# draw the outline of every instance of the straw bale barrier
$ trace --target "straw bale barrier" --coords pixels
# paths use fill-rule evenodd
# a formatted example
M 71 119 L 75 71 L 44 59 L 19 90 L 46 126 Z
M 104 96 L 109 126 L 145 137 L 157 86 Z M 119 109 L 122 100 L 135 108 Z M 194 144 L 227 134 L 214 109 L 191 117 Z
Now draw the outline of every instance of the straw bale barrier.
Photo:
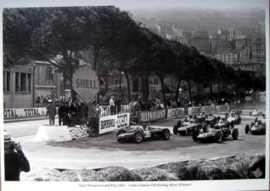
M 108 167 L 97 170 L 90 169 L 62 170 L 44 168 L 40 169 L 33 169 L 28 173 L 21 173 L 21 181 L 59 181 L 80 182 L 95 181 L 93 182 L 114 181 L 170 181 L 193 180 L 217 180 L 240 179 L 249 179 L 254 177 L 249 169 L 249 165 L 255 160 L 257 156 L 266 156 L 262 155 L 258 155 L 242 154 L 234 156 L 208 160 L 206 159 L 173 162 L 152 167 L 135 169 L 131 170 L 123 167 L 113 166 Z

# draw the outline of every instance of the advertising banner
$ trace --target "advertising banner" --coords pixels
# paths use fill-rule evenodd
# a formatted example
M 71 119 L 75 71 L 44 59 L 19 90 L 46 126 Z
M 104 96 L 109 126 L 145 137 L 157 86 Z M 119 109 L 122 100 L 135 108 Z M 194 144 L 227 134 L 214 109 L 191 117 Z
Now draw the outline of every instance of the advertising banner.
M 149 122 L 156 121 L 161 119 L 165 119 L 166 117 L 166 110 L 164 109 L 160 109 L 162 110 L 145 111 L 140 112 L 140 120 L 141 124 L 143 122 Z
M 8 118 L 25 117 L 42 116 L 45 116 L 46 114 L 46 108 L 20 108 L 18 109 L 4 109 L 4 118 Z
M 189 107 L 188 110 L 188 115 L 197 115 L 201 112 L 201 108 L 199 107 Z
M 169 119 L 174 118 L 184 117 L 185 115 L 185 109 L 183 108 L 176 108 L 172 109 L 168 109 L 168 114 L 167 118 Z
M 216 112 L 216 107 L 214 106 L 209 106 L 209 112 L 212 113 Z
M 201 108 L 201 112 L 203 112 L 207 114 L 209 114 L 210 113 L 209 106 L 202 106 Z
M 261 102 L 265 102 L 266 100 L 266 92 L 259 92 L 259 101 Z
M 122 113 L 124 114 L 113 115 L 100 117 L 99 120 L 99 134 L 105 134 L 103 133 L 114 131 L 116 129 L 129 126 L 130 122 L 130 114 L 128 113 Z
M 90 68 L 91 67 L 83 66 L 76 70 L 72 80 L 73 87 L 77 94 L 87 103 L 91 102 L 97 94 L 99 91 L 99 86 L 100 88 L 98 77 L 95 72 L 95 71 Z

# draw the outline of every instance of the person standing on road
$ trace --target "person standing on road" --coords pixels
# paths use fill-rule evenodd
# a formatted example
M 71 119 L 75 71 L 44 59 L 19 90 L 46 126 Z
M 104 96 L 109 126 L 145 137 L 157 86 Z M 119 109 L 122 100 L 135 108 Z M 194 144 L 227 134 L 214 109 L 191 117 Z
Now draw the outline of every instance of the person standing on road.
M 112 115 L 116 114 L 116 109 L 115 105 L 114 98 L 112 95 L 109 101 L 110 111 L 110 115 Z
M 90 124 L 91 128 L 94 129 L 94 133 L 97 134 L 99 134 L 98 121 L 98 116 L 99 116 L 96 106 L 96 101 L 93 101 L 91 105 L 90 103 L 89 110 L 89 114 L 91 123 Z
M 48 107 L 47 106 L 47 110 L 49 118 L 49 124 L 51 125 L 55 125 L 55 118 L 56 112 L 56 108 L 53 102 L 51 101 L 53 100 L 48 100 L 49 104 L 50 103 Z
M 63 125 L 67 124 L 65 122 L 64 124 L 65 119 L 64 119 L 69 110 L 69 109 L 65 101 L 63 101 L 62 104 L 58 109 L 59 126 L 61 126 L 62 120 L 63 120 Z
M 11 141 L 11 137 L 10 132 L 9 132 L 6 130 L 4 130 L 4 149 L 5 153 L 4 157 L 5 163 L 4 161 L 5 169 L 5 180 L 8 181 L 20 181 L 20 173 L 21 171 L 28 172 L 30 171 L 30 166 L 29 162 L 25 156 L 22 150 L 22 148 L 20 144 L 15 144 L 15 143 Z

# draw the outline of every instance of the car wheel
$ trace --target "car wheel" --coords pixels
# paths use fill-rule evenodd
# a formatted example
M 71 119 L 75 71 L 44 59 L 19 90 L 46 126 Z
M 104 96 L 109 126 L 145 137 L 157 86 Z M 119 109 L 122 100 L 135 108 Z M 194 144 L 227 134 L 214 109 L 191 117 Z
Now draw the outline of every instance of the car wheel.
M 216 132 L 215 136 L 215 140 L 218 144 L 219 143 L 222 141 L 222 133 L 220 132 Z
M 245 127 L 245 133 L 248 134 L 249 132 L 249 127 L 248 123 Z
M 238 129 L 233 129 L 232 134 L 233 140 L 237 140 L 239 135 L 239 133 Z
M 198 140 L 197 137 L 199 134 L 199 130 L 196 130 L 192 133 L 192 137 L 194 141 L 197 141 Z
M 173 127 L 173 131 L 174 135 L 177 135 L 178 133 L 178 127 L 179 129 L 178 125 L 176 125 Z
M 162 131 L 162 139 L 165 140 L 169 140 L 170 138 L 170 131 L 167 129 L 163 130 Z
M 255 122 L 259 121 L 258 120 L 257 116 L 255 119 Z
M 117 138 L 120 134 L 123 134 L 127 132 L 124 130 L 119 130 L 116 135 Z
M 235 121 L 231 122 L 231 128 L 234 128 L 234 122 Z
M 141 143 L 143 140 L 143 134 L 140 132 L 135 132 L 134 135 L 133 139 L 134 137 L 134 142 L 137 143 Z

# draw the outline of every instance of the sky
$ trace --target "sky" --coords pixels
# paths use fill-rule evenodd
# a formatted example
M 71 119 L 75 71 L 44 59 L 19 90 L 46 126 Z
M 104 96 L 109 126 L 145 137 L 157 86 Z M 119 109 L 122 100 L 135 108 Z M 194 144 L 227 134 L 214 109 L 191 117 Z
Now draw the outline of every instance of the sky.
M 0 3 L 1 7 L 36 7 L 59 6 L 77 6 L 100 5 L 113 5 L 121 9 L 126 10 L 138 8 L 156 8 L 164 7 L 168 8 L 173 7 L 191 7 L 214 8 L 243 8 L 258 7 L 268 9 L 269 7 L 269 0 L 56 0 L 58 1 L 52 0 L 41 1 L 31 0 L 2 0 Z

